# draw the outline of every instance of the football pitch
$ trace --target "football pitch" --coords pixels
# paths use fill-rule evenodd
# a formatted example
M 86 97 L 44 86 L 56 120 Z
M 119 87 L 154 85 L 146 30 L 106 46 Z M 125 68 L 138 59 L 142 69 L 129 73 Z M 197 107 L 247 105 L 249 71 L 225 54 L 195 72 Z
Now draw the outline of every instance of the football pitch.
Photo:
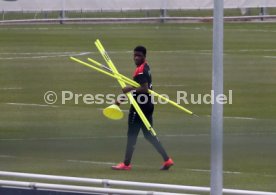
M 210 186 L 210 126 L 211 104 L 181 104 L 198 114 L 200 118 L 190 116 L 168 104 L 155 106 L 154 127 L 162 143 L 175 162 L 175 166 L 167 172 L 159 171 L 162 159 L 150 144 L 140 134 L 133 159 L 133 170 L 127 172 L 111 170 L 110 166 L 123 160 L 126 141 L 128 105 L 121 105 L 122 110 L 126 110 L 124 120 L 112 121 L 104 117 L 101 110 L 108 105 L 85 104 L 80 97 L 78 104 L 71 100 L 63 104 L 60 99 L 62 91 L 70 91 L 76 94 L 120 94 L 121 90 L 116 81 L 90 69 L 69 60 L 69 56 L 76 56 L 85 61 L 89 56 L 104 63 L 94 44 L 95 39 L 100 39 L 120 72 L 131 78 L 134 68 L 132 49 L 138 45 L 145 45 L 148 50 L 147 59 L 150 65 L 153 78 L 153 89 L 157 92 L 169 95 L 172 100 L 176 100 L 178 91 L 185 91 L 189 94 L 210 94 L 212 85 L 212 24 L 129 24 L 87 25 L 36 25 L 0 26 L 0 35 L 0 167 L 0 171 L 9 171 L 96 178 L 203 186 Z M 225 24 L 224 87 L 226 96 L 229 90 L 233 90 L 233 105 L 226 104 L 224 110 L 224 188 L 231 188 L 266 191 L 276 191 L 276 38 L 276 23 L 236 23 L 234 24 Z M 48 106 L 44 101 L 44 93 L 52 90 L 58 94 L 57 103 Z

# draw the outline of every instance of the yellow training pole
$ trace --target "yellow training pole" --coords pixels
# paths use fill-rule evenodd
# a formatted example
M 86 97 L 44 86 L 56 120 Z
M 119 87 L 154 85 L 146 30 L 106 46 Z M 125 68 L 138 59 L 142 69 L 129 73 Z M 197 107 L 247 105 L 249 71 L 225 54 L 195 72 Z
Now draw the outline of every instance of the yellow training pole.
M 152 135 L 156 136 L 156 133 L 147 119 L 137 103 L 130 92 L 126 93 L 126 94 L 130 101 L 133 105 L 135 109 L 140 117 L 142 121 L 146 127 L 152 134 Z M 107 53 L 98 39 L 97 39 L 95 43 L 96 46 L 105 60 L 106 62 L 114 73 L 119 73 L 117 69 L 111 60 Z M 118 81 L 122 88 L 126 87 L 126 86 L 125 82 L 118 80 Z
M 118 74 L 111 74 L 111 73 L 101 69 L 92 65 L 82 61 L 76 58 L 72 57 L 70 57 L 70 59 L 83 65 L 93 69 L 99 72 L 116 79 L 126 83 L 130 85 L 135 87 L 139 87 L 140 85 L 136 82 L 128 78 L 123 75 L 116 73 Z M 170 100 L 163 96 L 151 90 L 149 90 L 150 93 L 168 102 L 181 110 L 182 110 L 188 113 L 196 116 L 194 113 L 179 105 L 175 102 Z M 93 61 L 89 60 L 93 63 L 97 61 L 91 60 Z M 97 62 L 99 66 L 101 64 Z
M 196 115 L 193 112 L 187 109 L 182 106 L 181 106 L 175 102 L 159 94 L 154 91 L 149 89 L 149 93 L 160 98 L 165 101 L 166 101 L 172 105 L 185 112 L 191 115 Z M 115 75 L 120 77 L 124 79 L 126 83 L 132 85 L 130 86 L 138 87 L 140 86 L 137 82 L 121 74 L 116 74 L 113 72 L 114 74 Z M 99 65 L 97 66 L 108 68 L 98 62 L 90 58 L 87 59 L 96 65 Z M 107 69 L 110 71 L 112 71 L 113 70 Z
M 96 67 L 92 65 L 78 59 L 74 57 L 70 57 L 70 59 L 83 65 L 91 68 L 97 71 L 107 75 L 116 79 L 121 79 L 123 82 L 124 80 L 115 75 L 110 73 L 106 71 Z
M 97 66 L 94 66 L 85 62 L 74 57 L 70 57 L 71 60 L 79 63 L 83 65 L 91 68 L 99 72 L 111 77 L 126 83 L 135 87 L 139 87 L 140 85 L 134 81 L 135 82 L 129 82 L 129 80 L 126 80 L 120 76 L 119 75 L 121 74 L 111 74 L 111 73 L 96 67 Z
M 135 87 L 139 87 L 140 85 L 135 81 L 121 74 L 112 72 L 112 70 L 104 65 L 90 58 L 88 58 L 88 62 L 89 61 L 100 67 L 104 68 L 109 71 L 113 73 L 113 74 L 118 76 L 127 81 L 129 82 L 127 83 Z
M 125 78 L 122 78 L 116 74 L 112 74 L 106 71 L 96 67 L 83 61 L 78 59 L 74 57 L 70 57 L 71 60 L 79 63 L 83 65 L 91 68 L 99 72 L 111 77 L 126 83 L 135 87 L 139 87 L 139 84 L 137 83 L 133 84 L 135 83 L 128 82 L 130 81 L 123 79 Z

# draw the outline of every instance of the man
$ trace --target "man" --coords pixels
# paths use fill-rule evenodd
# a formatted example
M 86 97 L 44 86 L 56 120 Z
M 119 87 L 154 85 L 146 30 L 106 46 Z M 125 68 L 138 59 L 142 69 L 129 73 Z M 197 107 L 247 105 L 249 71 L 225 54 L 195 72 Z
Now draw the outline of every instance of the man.
M 148 120 L 151 125 L 153 121 L 152 117 L 154 109 L 154 105 L 151 100 L 148 89 L 152 89 L 152 80 L 149 66 L 146 61 L 146 48 L 142 46 L 137 46 L 134 50 L 134 61 L 136 65 L 136 69 L 134 73 L 133 78 L 141 86 L 136 88 L 131 86 L 127 86 L 122 89 L 123 93 L 133 92 L 133 95 L 139 106 Z M 129 111 L 128 122 L 127 143 L 124 162 L 112 167 L 113 170 L 131 170 L 131 161 L 140 129 L 142 129 L 144 136 L 155 148 L 161 155 L 164 161 L 164 162 L 160 170 L 168 170 L 174 163 L 172 159 L 168 156 L 165 150 L 156 136 L 153 136 L 150 132 L 145 126 L 137 113 L 132 104 Z M 120 105 L 119 100 L 115 104 Z

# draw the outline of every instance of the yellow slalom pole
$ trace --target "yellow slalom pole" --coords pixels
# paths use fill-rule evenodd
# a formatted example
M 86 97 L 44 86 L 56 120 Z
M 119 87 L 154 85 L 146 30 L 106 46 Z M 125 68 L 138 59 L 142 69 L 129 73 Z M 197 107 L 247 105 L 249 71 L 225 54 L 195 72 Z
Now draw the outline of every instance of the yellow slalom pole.
M 83 65 L 91 68 L 97 71 L 113 78 L 121 81 L 126 83 L 135 87 L 139 87 L 139 84 L 137 83 L 136 82 L 135 86 L 133 85 L 134 83 L 130 83 L 129 81 L 122 78 L 116 74 L 111 74 L 111 73 L 96 67 L 83 61 L 78 59 L 74 57 L 70 57 L 71 60 L 79 63 Z
M 118 74 L 112 74 L 109 72 L 101 69 L 85 62 L 73 57 L 70 57 L 70 59 L 83 65 L 93 69 L 99 72 L 116 79 L 126 83 L 130 85 L 135 87 L 139 87 L 140 85 L 136 82 L 123 75 L 116 73 Z M 168 102 L 181 110 L 182 110 L 190 114 L 197 116 L 192 112 L 172 101 L 161 95 L 151 90 L 149 90 L 150 93 Z M 93 61 L 89 60 L 93 63 L 97 61 L 91 60 Z M 101 65 L 101 64 L 97 62 L 97 65 Z
M 181 106 L 175 102 L 159 94 L 154 91 L 149 89 L 149 93 L 160 98 L 165 101 L 166 101 L 172 105 L 185 112 L 191 115 L 195 115 L 196 116 L 193 112 L 187 109 L 182 106 Z M 121 74 L 116 74 L 113 72 L 114 74 L 115 75 L 120 77 L 124 79 L 126 83 L 127 80 L 127 83 L 134 87 L 139 87 L 140 85 L 135 81 Z M 90 58 L 87 59 L 96 65 L 101 67 L 108 68 L 98 62 Z M 112 71 L 113 70 L 107 69 L 110 71 Z
M 175 102 L 155 92 L 151 90 L 148 91 L 153 95 L 158 97 L 165 101 L 166 101 L 172 105 L 185 112 L 191 115 L 198 116 L 194 114 L 194 113 L 187 109 L 181 106 Z
M 135 100 L 130 92 L 126 93 L 126 94 L 132 104 L 140 117 L 142 121 L 146 127 L 152 134 L 154 136 L 156 136 L 156 133 L 147 119 L 139 106 Z M 96 46 L 105 60 L 106 62 L 114 73 L 119 73 L 117 69 L 113 63 L 105 50 L 102 45 L 100 41 L 97 39 L 95 43 Z M 126 85 L 124 81 L 118 80 L 118 81 L 122 88 L 126 87 Z
M 83 65 L 91 68 L 99 72 L 107 75 L 116 79 L 121 79 L 122 81 L 126 81 L 121 78 L 117 76 L 106 71 L 92 65 L 78 59 L 74 57 L 70 57 L 70 59 Z
M 79 63 L 83 65 L 93 69 L 97 71 L 113 78 L 117 80 L 119 80 L 135 87 L 137 87 L 141 86 L 137 83 L 130 82 L 127 80 L 126 80 L 120 76 L 119 75 L 121 74 L 111 74 L 111 73 L 101 69 L 88 63 L 78 59 L 74 57 L 70 57 L 71 60 Z
M 128 84 L 132 85 L 130 86 L 138 87 L 140 86 L 137 82 L 121 74 L 112 72 L 112 70 L 104 65 L 90 58 L 88 58 L 88 62 L 89 61 L 98 66 L 106 69 L 111 72 L 115 75 L 119 76 L 120 77 L 126 81 L 128 81 Z

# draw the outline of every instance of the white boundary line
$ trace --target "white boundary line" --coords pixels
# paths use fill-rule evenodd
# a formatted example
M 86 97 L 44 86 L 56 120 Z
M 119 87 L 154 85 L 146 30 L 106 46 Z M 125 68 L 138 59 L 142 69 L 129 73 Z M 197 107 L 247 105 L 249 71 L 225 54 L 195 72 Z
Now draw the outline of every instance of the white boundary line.
M 17 158 L 17 157 L 10 155 L 0 155 L 0 158 Z
M 68 51 L 60 52 L 62 51 L 59 51 L 55 52 L 12 52 L 14 53 L 8 52 L 0 52 L 0 55 L 32 55 L 35 57 L 41 57 L 36 55 L 42 55 L 46 57 L 50 56 L 65 55 L 67 56 L 72 55 L 77 55 L 94 54 L 98 54 L 97 52 L 89 51 Z M 206 53 L 206 52 L 211 54 L 212 52 L 212 50 L 151 50 L 148 52 L 155 53 L 196 53 L 201 52 Z M 272 52 L 276 51 L 276 49 L 241 49 L 235 50 L 227 49 L 229 50 L 224 50 L 224 52 L 258 52 L 262 51 L 267 52 Z M 119 50 L 117 51 L 110 51 L 108 52 L 116 54 L 121 53 L 132 53 L 132 50 Z M 33 56 L 28 56 L 31 57 Z M 270 57 L 272 56 L 267 56 Z
M 276 56 L 264 56 L 265 58 L 269 58 L 276 59 Z
M 4 88 L 0 88 L 0 90 L 22 90 L 24 88 L 18 87 L 8 87 Z
M 75 160 L 67 160 L 67 162 L 78 163 L 88 164 L 103 165 L 114 165 L 117 163 L 115 162 L 105 162 L 95 161 L 91 161 Z M 186 171 L 199 172 L 208 172 L 209 174 L 210 170 L 200 169 L 185 169 Z M 225 171 L 222 173 L 227 174 L 244 174 L 241 172 L 229 171 Z M 138 165 L 135 163 L 134 167 L 149 167 L 148 165 L 146 166 Z M 153 169 L 153 166 L 149 166 L 152 167 Z
M 102 165 L 106 166 L 115 165 L 116 163 L 116 162 L 98 161 L 81 160 L 71 159 L 69 159 L 65 161 L 69 163 L 90 164 L 93 165 Z M 225 174 L 236 174 L 253 175 L 257 175 L 267 177 L 276 177 L 276 175 L 262 174 L 249 172 L 245 172 L 229 171 L 226 170 L 222 172 Z M 206 169 L 199 169 L 189 168 L 185 168 L 184 171 L 210 173 L 210 170 Z M 5 155 L 0 155 L 0 158 L 9 158 L 26 159 L 30 159 L 30 157 L 18 157 L 10 155 L 7 155 L 3 154 Z M 152 168 L 156 168 L 155 166 L 147 165 L 143 165 L 135 163 L 134 166 L 135 167 L 144 168 L 148 167 Z M 47 159 L 50 160 L 54 160 L 56 161 L 57 159 Z M 59 161 L 63 161 L 65 160 L 58 160 Z
M 61 57 L 78 56 L 82 56 L 92 54 L 96 54 L 96 52 L 78 52 L 80 53 L 72 52 L 55 52 L 57 53 L 52 52 L 48 52 L 42 53 L 44 52 L 24 53 L 20 53 L 14 52 L 16 53 L 0 53 L 0 60 L 6 60 L 27 59 L 43 59 Z M 213 51 L 209 50 L 169 50 L 165 51 L 149 51 L 152 53 L 183 53 L 201 55 L 211 55 Z M 224 51 L 225 55 L 230 55 L 227 53 L 233 54 L 241 52 L 241 53 L 246 52 L 254 52 L 258 51 L 271 52 L 276 51 L 276 49 L 265 49 L 261 50 L 255 49 L 250 50 L 248 49 L 243 49 L 239 50 L 226 50 Z M 115 54 L 130 53 L 133 51 L 110 51 L 111 55 L 112 53 Z M 262 56 L 265 58 L 272 58 L 272 59 L 276 58 L 276 56 Z M 14 57 L 1 57 L 1 55 L 11 55 Z M 18 56 L 13 56 L 15 55 L 20 55 Z M 21 56 L 21 55 L 25 55 L 26 56 Z
M 237 117 L 233 116 L 234 117 L 230 116 L 224 116 L 225 119 L 230 119 L 245 120 L 260 120 L 260 119 L 249 117 L 243 117 L 235 116 Z M 206 117 L 210 118 L 211 116 L 210 115 L 206 115 Z
M 257 118 L 243 117 L 230 117 L 224 116 L 225 119 L 232 119 L 245 120 L 257 120 Z
M 128 137 L 124 135 L 120 135 L 122 136 L 104 136 L 100 137 L 94 136 L 88 137 L 90 136 L 82 137 L 59 137 L 39 138 L 0 138 L 0 141 L 45 141 L 50 140 L 48 141 L 54 140 L 52 141 L 61 140 L 81 140 L 100 139 L 124 139 Z M 257 136 L 268 135 L 266 136 L 276 135 L 276 132 L 257 132 L 255 133 L 228 133 L 225 135 L 230 136 Z M 210 134 L 204 133 L 200 133 L 198 134 L 170 134 L 160 135 L 157 137 L 174 137 L 178 138 L 185 137 L 200 137 L 198 136 L 205 137 L 210 136 Z M 143 135 L 139 135 L 138 138 L 143 138 Z
M 67 160 L 67 162 L 78 163 L 89 164 L 104 165 L 114 165 L 117 163 L 115 162 L 106 162 L 94 161 L 90 161 L 76 160 Z
M 35 56 L 30 56 L 14 57 L 0 57 L 0 60 L 7 60 L 22 59 L 36 59 L 47 58 L 62 57 L 77 56 L 87 55 L 91 53 L 89 52 L 82 52 L 84 53 L 70 54 L 65 54 L 55 55 L 51 55 Z
M 53 105 L 41 104 L 35 104 L 21 103 L 6 103 L 6 105 L 10 105 L 21 106 L 28 106 L 43 107 L 51 107 L 56 108 L 60 106 L 57 106 Z

